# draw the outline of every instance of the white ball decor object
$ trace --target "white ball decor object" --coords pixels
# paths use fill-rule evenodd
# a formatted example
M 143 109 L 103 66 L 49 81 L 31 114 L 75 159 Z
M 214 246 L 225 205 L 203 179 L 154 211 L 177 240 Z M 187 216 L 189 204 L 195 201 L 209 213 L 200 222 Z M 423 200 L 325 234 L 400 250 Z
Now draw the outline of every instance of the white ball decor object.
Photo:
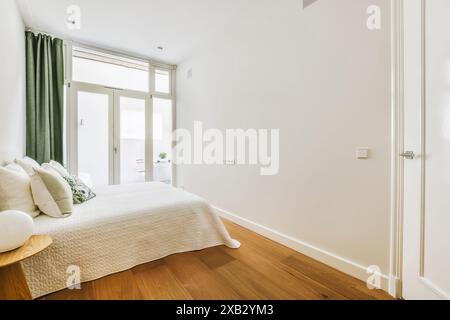
M 34 230 L 34 223 L 32 218 L 27 214 L 23 212 L 10 210 L 12 211 L 8 211 L 0 212 L 0 253 L 10 251 L 18 248 L 24 245 L 33 234 Z

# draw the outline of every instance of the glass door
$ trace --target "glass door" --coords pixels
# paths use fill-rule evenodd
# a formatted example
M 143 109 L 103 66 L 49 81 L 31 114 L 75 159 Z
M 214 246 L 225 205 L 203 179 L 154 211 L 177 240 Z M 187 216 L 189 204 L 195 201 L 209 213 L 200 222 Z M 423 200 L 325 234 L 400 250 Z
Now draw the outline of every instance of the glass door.
M 95 186 L 106 186 L 114 183 L 112 167 L 113 159 L 113 110 L 114 98 L 112 90 L 96 86 L 85 84 L 74 85 L 73 104 L 74 108 L 70 110 L 72 119 L 70 127 L 74 129 L 70 134 L 71 143 L 70 158 L 70 168 L 71 172 L 76 173 L 81 177 L 89 177 L 92 182 Z
M 116 184 L 126 184 L 150 181 L 152 179 L 151 170 L 152 158 L 151 131 L 152 115 L 149 95 L 141 93 L 126 91 L 116 91 L 114 99 L 115 103 L 115 145 L 114 149 L 115 159 L 115 180 Z
M 115 184 L 127 184 L 151 181 L 153 168 L 152 111 L 149 94 L 125 90 L 113 89 L 91 84 L 75 83 L 72 89 L 72 108 L 69 114 L 70 119 L 69 132 L 70 145 L 69 156 L 70 171 L 81 177 L 88 177 L 96 187 L 100 187 Z
M 173 118 L 172 101 L 171 99 L 154 97 L 152 101 L 153 103 L 153 157 L 154 161 L 153 166 L 153 177 L 154 181 L 170 184 L 172 183 L 172 146 Z

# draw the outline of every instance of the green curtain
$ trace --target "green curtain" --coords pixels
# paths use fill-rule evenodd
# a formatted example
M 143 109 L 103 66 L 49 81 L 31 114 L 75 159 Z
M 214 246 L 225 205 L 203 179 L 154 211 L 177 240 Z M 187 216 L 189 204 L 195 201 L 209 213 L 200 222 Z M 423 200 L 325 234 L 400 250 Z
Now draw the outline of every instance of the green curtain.
M 63 163 L 63 138 L 64 96 L 64 65 L 63 42 L 61 39 L 53 39 L 49 36 L 40 34 L 35 35 L 31 32 L 26 32 L 26 100 L 27 104 L 26 115 L 26 154 L 40 163 L 44 163 L 53 160 Z

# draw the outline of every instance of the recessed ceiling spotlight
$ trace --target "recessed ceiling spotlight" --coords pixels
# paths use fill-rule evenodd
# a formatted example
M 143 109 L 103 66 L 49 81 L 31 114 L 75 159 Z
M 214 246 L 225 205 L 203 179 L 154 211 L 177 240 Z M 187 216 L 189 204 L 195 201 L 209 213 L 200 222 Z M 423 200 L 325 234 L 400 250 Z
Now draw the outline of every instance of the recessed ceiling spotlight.
M 67 8 L 67 12 L 68 16 L 66 20 L 66 24 L 69 30 L 77 30 L 81 29 L 81 8 L 76 5 L 72 5 Z
M 158 46 L 157 48 L 158 50 L 162 50 L 165 49 L 161 46 Z

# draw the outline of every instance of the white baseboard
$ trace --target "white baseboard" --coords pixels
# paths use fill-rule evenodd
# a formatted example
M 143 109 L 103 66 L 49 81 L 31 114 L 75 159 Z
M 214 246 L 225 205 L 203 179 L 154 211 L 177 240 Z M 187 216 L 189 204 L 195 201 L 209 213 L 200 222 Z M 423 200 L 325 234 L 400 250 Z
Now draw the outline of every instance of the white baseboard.
M 298 252 L 330 266 L 340 271 L 356 278 L 362 281 L 366 282 L 369 276 L 367 272 L 367 267 L 361 265 L 352 261 L 311 245 L 302 241 L 291 237 L 269 228 L 261 225 L 219 208 L 215 207 L 214 208 L 220 216 L 263 236 L 268 238 Z M 389 293 L 393 292 L 397 292 L 396 286 L 398 285 L 396 281 L 392 281 L 389 276 L 382 274 L 381 277 L 381 289 Z
M 402 287 L 401 280 L 399 277 L 391 276 L 389 280 L 389 288 L 388 293 L 392 296 L 396 298 L 402 298 L 402 294 L 401 289 Z

